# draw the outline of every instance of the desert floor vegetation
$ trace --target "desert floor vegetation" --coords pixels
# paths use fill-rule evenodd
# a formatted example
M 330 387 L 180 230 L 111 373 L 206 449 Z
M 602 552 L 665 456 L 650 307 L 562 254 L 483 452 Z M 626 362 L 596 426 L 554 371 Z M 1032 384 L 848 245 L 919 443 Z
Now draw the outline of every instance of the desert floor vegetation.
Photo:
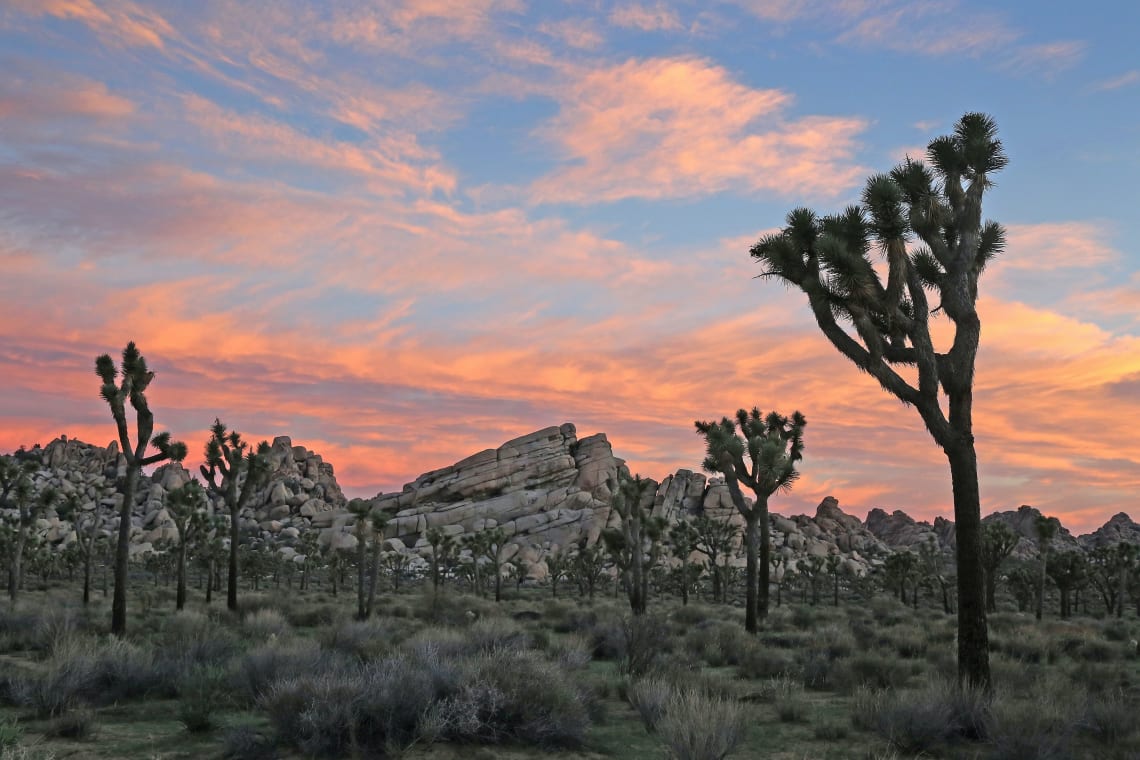
M 786 604 L 773 608 L 755 635 L 744 632 L 742 604 L 709 604 L 656 594 L 644 615 L 634 617 L 607 580 L 597 597 L 552 597 L 542 585 L 505 588 L 501 604 L 450 585 L 437 594 L 427 580 L 378 596 L 372 618 L 357 620 L 353 595 L 310 590 L 287 595 L 246 593 L 237 612 L 192 595 L 184 611 L 175 611 L 173 588 L 151 589 L 148 607 L 133 617 L 127 638 L 110 637 L 105 599 L 96 597 L 85 611 L 70 587 L 39 586 L 0 612 L 0 750 L 4 757 L 49 758 L 499 758 L 853 758 L 1131 758 L 1140 755 L 1140 662 L 1133 642 L 1140 627 L 1135 617 L 1035 621 L 1032 612 L 993 615 L 994 699 L 957 688 L 953 619 L 931 600 L 917 610 L 883 594 L 834 606 Z

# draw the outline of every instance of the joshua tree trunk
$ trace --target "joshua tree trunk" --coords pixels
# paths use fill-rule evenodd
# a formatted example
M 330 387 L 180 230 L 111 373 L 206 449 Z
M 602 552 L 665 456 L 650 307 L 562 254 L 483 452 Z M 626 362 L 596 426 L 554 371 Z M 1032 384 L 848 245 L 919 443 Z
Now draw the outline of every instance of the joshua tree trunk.
M 755 633 L 758 628 L 758 611 L 760 607 L 759 596 L 759 573 L 757 551 L 758 537 L 758 521 L 759 511 L 754 507 L 752 513 L 746 521 L 745 534 L 746 556 L 746 617 L 745 628 L 750 633 Z
M 373 615 L 374 604 L 377 586 L 380 560 L 380 537 L 376 536 L 373 541 L 371 559 L 367 602 L 365 612 L 365 617 L 369 618 Z
M 186 551 L 187 549 L 185 540 L 180 540 L 177 558 L 178 565 L 177 570 L 176 605 L 176 610 L 180 611 L 184 609 L 187 594 L 186 585 Z
M 990 674 L 988 652 L 988 631 L 985 610 L 985 598 L 981 592 L 984 582 L 982 567 L 977 560 L 981 555 L 980 493 L 978 480 L 976 455 L 971 435 L 969 442 L 947 451 L 951 469 L 956 533 L 957 585 L 959 604 L 958 651 L 959 676 L 973 685 L 990 689 Z M 951 419 L 954 420 L 954 396 L 951 396 Z
M 123 491 L 123 502 L 120 508 L 120 518 L 116 546 L 114 572 L 114 591 L 112 603 L 112 613 L 111 632 L 118 637 L 126 633 L 126 614 L 129 544 L 131 516 L 141 467 L 128 463 Z

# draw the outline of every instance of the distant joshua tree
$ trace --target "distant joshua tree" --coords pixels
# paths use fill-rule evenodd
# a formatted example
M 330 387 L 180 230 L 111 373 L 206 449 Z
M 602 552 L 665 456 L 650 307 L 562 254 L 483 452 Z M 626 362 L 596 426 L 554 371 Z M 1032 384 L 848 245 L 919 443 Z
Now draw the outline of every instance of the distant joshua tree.
M 803 432 L 807 420 L 797 411 L 789 418 L 774 412 L 764 415 L 755 406 L 750 412 L 740 408 L 734 421 L 726 417 L 719 422 L 695 422 L 697 432 L 705 439 L 707 450 L 703 465 L 706 470 L 723 474 L 734 505 L 745 521 L 746 577 L 746 631 L 754 634 L 758 628 L 758 618 L 767 616 L 769 605 L 770 534 L 768 499 L 777 492 L 790 489 L 799 475 L 795 465 L 803 456 Z M 740 485 L 748 486 L 756 499 L 751 506 L 746 504 Z
M 240 541 L 240 513 L 248 504 L 251 497 L 265 482 L 269 474 L 269 444 L 264 440 L 254 448 L 248 444 L 237 431 L 229 431 L 224 423 L 215 418 L 205 449 L 205 462 L 200 469 L 210 492 L 224 501 L 230 516 L 230 539 L 227 587 L 227 609 L 236 612 L 239 573 L 238 548 Z
M 727 604 L 727 562 L 737 543 L 739 531 L 728 519 L 719 519 L 706 515 L 701 515 L 694 519 L 692 524 L 696 535 L 694 546 L 696 551 L 706 556 L 708 567 L 713 583 L 713 599 Z M 724 558 L 724 567 L 718 560 Z
M 139 478 L 143 467 L 169 460 L 181 462 L 188 452 L 185 443 L 172 440 L 170 434 L 165 432 L 154 435 L 154 417 L 145 394 L 155 375 L 147 366 L 145 359 L 132 340 L 123 351 L 119 368 L 107 353 L 95 359 L 95 371 L 102 381 L 100 393 L 109 406 L 117 427 L 119 445 L 126 462 L 126 473 L 123 481 L 117 540 L 115 548 L 111 633 L 119 637 L 126 633 L 126 610 L 131 519 Z M 132 446 L 126 411 L 128 401 L 134 410 L 136 421 L 135 442 Z M 157 453 L 148 456 L 146 452 L 152 444 Z
M 208 524 L 206 498 L 205 492 L 196 480 L 191 480 L 183 485 L 173 489 L 166 495 L 166 508 L 174 523 L 179 539 L 177 557 L 176 610 L 183 610 L 186 602 L 186 569 L 188 548 L 206 528 Z
M 663 521 L 653 518 L 650 513 L 657 488 L 657 481 L 637 477 L 622 477 L 613 493 L 612 508 L 621 518 L 620 526 L 603 532 L 602 538 L 623 577 L 629 599 L 631 610 L 635 616 L 646 613 L 649 575 L 646 565 L 646 556 L 660 540 L 664 529 Z
M 1051 541 L 1059 533 L 1060 523 L 1057 518 L 1038 515 L 1035 522 L 1034 526 L 1038 539 L 1038 548 L 1040 564 L 1040 573 L 1037 594 L 1035 616 L 1038 621 L 1042 620 L 1047 571 Z
M 996 612 L 996 581 L 1001 565 L 1012 553 L 1019 541 L 1019 536 L 1014 533 L 1007 524 L 998 520 L 993 520 L 983 525 L 982 540 L 982 563 L 985 576 L 986 607 L 988 612 Z
M 675 523 L 668 532 L 668 538 L 670 551 L 674 558 L 679 561 L 680 588 L 683 606 L 688 605 L 690 585 L 692 581 L 691 574 L 691 556 L 696 550 L 698 534 L 691 521 L 682 519 Z
M 820 217 L 805 207 L 790 212 L 785 229 L 758 241 L 750 254 L 767 267 L 761 277 L 775 277 L 805 292 L 819 328 L 836 349 L 906 405 L 914 407 L 950 464 L 954 503 L 958 574 L 958 679 L 988 691 L 991 687 L 982 562 L 980 496 L 972 422 L 973 380 L 982 324 L 976 309 L 979 277 L 989 261 L 1003 250 L 1006 236 L 1000 224 L 982 219 L 982 198 L 994 175 L 1008 163 L 994 120 L 981 113 L 967 113 L 957 121 L 953 134 L 936 138 L 926 148 L 930 165 L 908 159 L 888 173 L 869 177 L 860 204 L 833 216 Z M 936 352 L 929 324 L 931 315 L 945 315 L 954 325 L 955 335 L 948 351 Z M 888 268 L 885 285 L 870 259 L 873 248 L 883 252 Z M 926 290 L 936 293 L 940 302 L 932 309 Z M 908 251 L 908 243 L 916 239 L 922 246 Z M 913 371 L 917 382 L 906 378 Z

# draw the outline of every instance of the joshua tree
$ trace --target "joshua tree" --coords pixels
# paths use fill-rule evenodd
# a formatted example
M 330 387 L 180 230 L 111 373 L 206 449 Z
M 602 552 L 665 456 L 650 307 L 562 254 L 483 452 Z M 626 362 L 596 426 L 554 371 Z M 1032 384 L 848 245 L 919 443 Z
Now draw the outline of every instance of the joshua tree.
M 914 596 L 916 603 L 918 592 L 916 578 L 919 563 L 916 555 L 909 550 L 897 550 L 887 557 L 884 567 L 888 578 L 893 584 L 897 584 L 897 590 L 900 602 L 905 605 L 907 601 L 906 589 L 907 583 L 911 583 Z
M 767 616 L 769 604 L 770 534 L 768 500 L 774 493 L 790 489 L 799 475 L 794 465 L 802 458 L 805 417 L 797 411 L 789 418 L 774 412 L 764 415 L 755 407 L 749 412 L 740 408 L 734 421 L 725 417 L 719 422 L 695 422 L 697 432 L 705 439 L 707 450 L 703 465 L 706 470 L 723 474 L 734 505 L 745 521 L 746 575 L 746 631 L 756 633 L 759 617 Z M 755 501 L 751 506 L 747 505 L 740 487 L 742 483 L 755 493 Z
M 574 555 L 571 570 L 572 575 L 579 589 L 580 595 L 593 599 L 597 585 L 603 575 L 605 567 L 606 553 L 603 546 L 599 542 L 592 545 L 588 544 L 588 540 L 584 537 L 579 541 L 577 550 Z
M 400 586 L 400 580 L 402 575 L 408 568 L 410 564 L 410 558 L 401 551 L 393 550 L 385 552 L 381 555 L 382 562 L 387 573 L 392 578 L 392 590 L 398 593 Z
M 713 582 L 713 599 L 727 604 L 727 579 L 726 568 L 718 564 L 718 558 L 723 557 L 726 566 L 737 539 L 738 532 L 736 527 L 726 519 L 720 520 L 702 514 L 693 521 L 693 527 L 697 535 L 695 550 L 708 558 L 709 569 Z
M 776 592 L 776 606 L 780 607 L 782 603 L 782 592 L 788 578 L 789 568 L 788 558 L 785 554 L 779 553 L 774 553 L 770 558 L 770 563 L 772 572 L 771 575 L 775 582 Z
M 1048 574 L 1058 589 L 1060 596 L 1060 617 L 1066 620 L 1071 614 L 1070 595 L 1073 590 L 1083 584 L 1088 578 L 1089 563 L 1082 552 L 1075 550 L 1070 550 L 1055 554 L 1048 566 Z
M 845 569 L 842 556 L 837 553 L 829 554 L 826 560 L 826 568 L 833 581 L 833 606 L 838 608 L 839 602 L 840 579 Z
M 908 159 L 887 174 L 874 175 L 867 181 L 861 205 L 822 219 L 804 207 L 790 212 L 784 231 L 764 237 L 751 250 L 751 255 L 767 267 L 761 276 L 777 278 L 804 291 L 819 328 L 838 351 L 905 404 L 914 407 L 950 464 L 956 525 L 959 605 L 958 622 L 959 679 L 989 691 L 991 687 L 982 564 L 980 498 L 972 421 L 973 382 L 981 325 L 976 308 L 979 277 L 988 262 L 1003 250 L 1006 237 L 1000 224 L 982 219 L 982 198 L 994 175 L 1008 163 L 994 120 L 982 113 L 967 113 L 956 123 L 954 133 L 931 141 L 926 152 L 931 165 Z M 931 314 L 941 314 L 953 322 L 955 335 L 948 351 L 936 352 L 929 324 Z M 888 272 L 885 286 L 870 259 L 875 246 L 885 254 Z M 925 290 L 933 290 L 941 302 L 932 311 Z M 917 383 L 910 382 L 898 367 L 915 372 Z M 921 247 L 908 251 L 908 242 L 917 239 Z
M 571 559 L 564 549 L 560 548 L 556 550 L 547 550 L 544 555 L 543 558 L 547 568 L 547 574 L 551 584 L 552 597 L 557 598 L 557 589 L 559 581 L 569 575 L 571 568 Z
M 688 605 L 689 597 L 691 556 L 696 550 L 698 534 L 692 523 L 686 520 L 679 520 L 669 531 L 668 536 L 670 552 L 680 563 L 680 586 L 683 606 Z
M 1019 536 L 1012 531 L 1007 524 L 996 519 L 982 525 L 982 564 L 985 578 L 986 606 L 987 612 L 996 612 L 996 580 L 1001 565 L 1012 553 L 1019 541 Z
M 378 581 L 379 570 L 381 561 L 380 556 L 385 537 L 384 531 L 389 520 L 387 513 L 373 512 L 370 519 L 372 534 L 372 546 L 370 566 L 370 572 L 367 603 L 365 610 L 365 617 L 370 618 L 373 612 Z
M 371 503 L 364 499 L 357 498 L 352 500 L 347 504 L 348 510 L 355 516 L 355 521 L 353 534 L 357 541 L 356 548 L 357 581 L 356 585 L 357 599 L 357 620 L 363 620 L 367 618 L 366 591 L 366 577 L 368 573 L 366 560 L 369 529 L 368 525 L 372 507 Z
M 485 559 L 493 574 L 494 584 L 495 602 L 501 602 L 501 591 L 502 571 L 507 545 L 507 534 L 503 528 L 497 527 L 479 531 L 466 537 L 462 544 L 471 550 L 474 567 L 474 578 L 477 592 L 482 586 L 480 560 Z
M 183 610 L 186 602 L 186 565 L 188 548 L 204 530 L 207 524 L 206 509 L 206 495 L 200 484 L 194 479 L 172 490 L 166 496 L 166 507 L 178 532 L 176 610 Z
M 1038 549 L 1040 561 L 1040 573 L 1036 604 L 1035 617 L 1039 622 L 1042 618 L 1047 572 L 1047 568 L 1051 542 L 1058 532 L 1060 525 L 1058 518 L 1048 518 L 1043 515 L 1038 515 L 1034 525 L 1038 540 Z
M 445 533 L 438 527 L 434 527 L 427 530 L 425 537 L 432 549 L 432 558 L 431 573 L 434 592 L 438 593 L 443 583 L 444 575 L 457 546 L 453 537 Z
M 1089 579 L 1102 597 L 1107 615 L 1122 616 L 1124 599 L 1127 591 L 1127 577 L 1134 562 L 1136 547 L 1127 543 L 1120 543 L 1113 546 L 1100 546 L 1088 554 Z
M 240 513 L 247 505 L 254 492 L 263 485 L 269 474 L 269 444 L 265 441 L 260 442 L 255 449 L 243 440 L 237 431 L 230 431 L 217 417 L 210 430 L 212 434 L 205 447 L 205 462 L 200 469 L 210 492 L 223 500 L 230 514 L 230 539 L 227 587 L 227 608 L 236 612 L 239 573 L 238 548 L 240 541 Z
M 633 478 L 624 477 L 613 491 L 612 508 L 621 518 L 620 527 L 604 531 L 602 537 L 625 582 L 632 613 L 636 615 L 643 615 L 647 610 L 648 574 L 645 564 L 646 549 L 651 547 L 660 539 L 664 524 L 653 519 L 649 514 L 657 487 L 656 481 L 637 476 Z
M 122 488 L 123 501 L 120 508 L 118 534 L 115 551 L 114 592 L 112 607 L 111 634 L 122 637 L 126 631 L 126 611 L 131 514 L 134 504 L 138 481 L 143 467 L 169 460 L 181 462 L 188 452 L 184 443 L 171 440 L 170 434 L 165 432 L 154 435 L 154 417 L 145 394 L 155 375 L 147 366 L 145 359 L 132 340 L 123 351 L 120 367 L 116 367 L 112 358 L 106 353 L 95 359 L 95 371 L 102 381 L 100 393 L 109 406 L 117 427 L 119 445 L 126 462 L 126 472 Z M 134 411 L 136 420 L 135 442 L 132 446 L 125 405 L 129 402 Z M 152 444 L 157 453 L 147 456 L 146 452 Z
M 952 612 L 950 600 L 950 582 L 947 577 L 946 568 L 946 560 L 934 536 L 928 536 L 926 541 L 919 546 L 919 565 L 923 576 L 937 585 L 939 589 L 944 613 L 948 614 Z
M 18 590 L 22 587 L 24 574 L 21 561 L 24 549 L 29 540 L 29 532 L 32 524 L 38 516 L 54 505 L 59 495 L 54 487 L 46 486 L 33 498 L 30 493 L 30 481 L 24 481 L 15 488 L 17 506 L 19 511 L 17 537 L 12 560 L 9 594 L 12 602 L 16 601 Z M 27 493 L 21 493 L 25 488 L 29 489 Z

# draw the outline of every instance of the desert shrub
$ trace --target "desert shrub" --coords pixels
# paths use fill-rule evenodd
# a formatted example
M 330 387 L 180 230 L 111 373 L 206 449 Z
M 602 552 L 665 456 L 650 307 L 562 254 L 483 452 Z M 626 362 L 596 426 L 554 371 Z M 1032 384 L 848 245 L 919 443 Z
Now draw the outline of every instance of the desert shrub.
M 909 678 L 913 670 L 913 665 L 900 661 L 895 657 L 881 654 L 863 653 L 845 660 L 842 679 L 833 676 L 833 687 L 847 692 L 862 685 L 880 689 L 896 689 L 902 687 Z
M 589 721 L 586 691 L 576 687 L 557 667 L 534 652 L 516 652 L 496 650 L 472 658 L 463 664 L 465 675 L 457 692 L 438 703 L 430 713 L 434 725 L 433 734 L 452 741 L 472 741 L 487 743 L 515 740 L 544 748 L 573 747 L 582 744 Z
M 690 604 L 677 609 L 670 615 L 673 622 L 679 625 L 686 626 L 696 626 L 706 622 L 710 619 L 710 611 L 704 605 L 696 604 Z
M 621 630 L 623 649 L 618 662 L 619 673 L 630 676 L 639 676 L 647 673 L 662 655 L 666 654 L 671 650 L 669 637 L 663 635 L 665 621 L 654 615 L 645 615 L 635 616 L 631 615 L 622 622 Z
M 0 652 L 29 651 L 40 649 L 43 645 L 38 629 L 40 619 L 37 615 L 5 607 L 0 613 Z
M 884 627 L 897 625 L 906 622 L 912 612 L 892 596 L 877 595 L 868 602 L 868 608 L 877 625 Z
M 779 721 L 787 723 L 799 723 L 808 721 L 809 707 L 802 684 L 788 677 L 773 679 L 773 702 Z
M 65 713 L 53 719 L 44 729 L 45 736 L 53 738 L 60 738 L 76 740 L 84 740 L 92 737 L 95 729 L 95 715 L 89 708 L 79 708 Z
M 407 625 L 394 624 L 392 621 L 378 618 L 370 618 L 366 620 L 350 620 L 334 626 L 325 631 L 321 638 L 323 644 L 327 649 L 339 652 L 364 662 L 372 660 L 384 654 L 406 639 L 411 632 Z
M 18 745 L 23 735 L 23 732 L 15 718 L 6 718 L 0 721 L 0 756 L 7 757 L 9 751 Z
M 174 683 L 170 681 L 164 668 L 157 666 L 152 652 L 120 639 L 111 639 L 105 642 L 73 639 L 56 653 L 42 672 L 25 676 L 12 684 L 13 699 L 17 704 L 34 709 L 42 717 L 56 717 L 83 704 L 107 704 L 149 695 L 168 696 L 173 693 Z
M 180 686 L 179 719 L 187 730 L 192 733 L 198 733 L 210 731 L 215 727 L 214 716 L 219 709 L 223 709 L 228 701 L 227 688 L 228 673 L 224 668 L 217 666 L 211 667 L 199 667 L 187 675 Z
M 847 739 L 849 732 L 848 727 L 842 723 L 831 721 L 827 722 L 822 722 L 816 725 L 813 730 L 814 738 L 821 741 L 834 742 L 838 742 Z
M 848 659 L 830 659 L 824 651 L 812 650 L 804 653 L 799 670 L 800 682 L 807 688 L 819 691 L 846 691 L 853 687 L 853 677 L 850 663 Z
M 675 690 L 673 686 L 668 680 L 658 677 L 648 677 L 639 679 L 631 683 L 627 690 L 627 699 L 637 712 L 646 730 L 651 733 L 655 732 L 657 725 L 665 714 L 666 705 Z
M 890 631 L 889 635 L 890 645 L 899 656 L 905 658 L 919 658 L 925 654 L 929 645 L 926 635 L 919 629 L 911 624 L 906 626 L 899 626 Z
M 819 622 L 819 615 L 815 608 L 802 605 L 796 605 L 791 608 L 790 622 L 792 626 L 801 630 L 810 631 L 816 628 Z
M 288 624 L 295 628 L 318 628 L 330 625 L 337 619 L 339 611 L 337 605 L 324 603 L 285 608 L 285 614 Z
M 768 648 L 756 642 L 752 643 L 742 651 L 737 664 L 737 677 L 745 679 L 767 679 L 790 674 L 797 668 L 793 656 L 784 650 Z
M 1069 681 L 1091 693 L 1098 694 L 1109 694 L 1120 691 L 1128 692 L 1135 691 L 1138 686 L 1136 679 L 1140 674 L 1134 669 L 1116 664 L 1089 662 L 1079 662 L 1074 664 L 1065 671 Z
M 997 636 L 991 637 L 991 651 L 1003 653 L 1012 659 L 1020 660 L 1021 662 L 1034 664 L 1055 663 L 1059 652 L 1055 642 L 1044 633 L 1034 628 L 1022 628 L 1014 632 Z
M 684 641 L 684 650 L 703 661 L 711 667 L 721 667 L 727 665 L 737 665 L 747 649 L 755 645 L 753 638 L 738 625 L 720 621 L 707 621 L 697 625 L 686 634 Z
M 555 657 L 559 665 L 568 670 L 579 670 L 586 667 L 592 660 L 591 647 L 584 637 L 574 634 L 570 634 L 549 647 L 551 655 Z
M 250 638 L 257 641 L 262 641 L 282 637 L 290 632 L 290 626 L 288 621 L 282 613 L 276 609 L 270 608 L 261 608 L 246 614 L 242 621 L 242 628 L 245 634 Z
M 861 692 L 856 699 L 856 710 L 867 711 L 852 721 L 859 727 L 868 727 L 877 732 L 894 747 L 905 754 L 928 753 L 943 745 L 964 740 L 978 740 L 984 736 L 989 715 L 987 700 L 980 692 L 960 689 L 953 681 L 932 681 L 922 689 L 872 694 Z
M 254 647 L 239 657 L 229 677 L 232 696 L 242 704 L 252 704 L 267 692 L 274 682 L 289 677 L 301 677 L 337 668 L 341 663 L 344 657 L 331 652 L 322 651 L 316 643 L 311 641 L 276 641 Z
M 222 757 L 226 760 L 267 760 L 276 756 L 271 742 L 254 727 L 247 725 L 240 725 L 227 730 L 223 738 Z
M 674 692 L 666 704 L 663 717 L 657 724 L 658 733 L 671 757 L 677 760 L 721 760 L 737 747 L 745 733 L 746 717 L 742 706 L 735 702 L 709 696 L 697 690 L 681 689 Z
M 65 648 L 80 632 L 79 620 L 71 610 L 64 608 L 49 608 L 35 621 L 35 634 L 38 644 L 49 657 L 59 649 Z
M 1133 637 L 1132 630 L 1130 624 L 1120 619 L 1114 619 L 1104 624 L 1101 631 L 1104 638 L 1108 641 L 1120 643 L 1129 642 Z
M 1065 704 L 1053 695 L 1042 692 L 1033 699 L 999 699 L 994 702 L 986 727 L 986 734 L 996 756 L 1008 760 L 1058 760 L 1075 757 L 1072 744 L 1076 728 L 1075 722 L 1080 716 L 1072 704 Z
M 1106 746 L 1115 746 L 1131 740 L 1140 730 L 1136 717 L 1138 705 L 1136 699 L 1127 699 L 1123 692 L 1110 693 L 1091 697 L 1086 705 L 1080 726 L 1082 730 Z
M 1121 652 L 1119 644 L 1093 638 L 1080 640 L 1078 645 L 1072 648 L 1070 653 L 1074 658 L 1088 662 L 1102 663 L 1111 662 L 1119 659 Z
M 764 630 L 756 637 L 758 641 L 766 646 L 787 649 L 801 649 L 810 645 L 812 638 L 811 634 L 799 631 Z

